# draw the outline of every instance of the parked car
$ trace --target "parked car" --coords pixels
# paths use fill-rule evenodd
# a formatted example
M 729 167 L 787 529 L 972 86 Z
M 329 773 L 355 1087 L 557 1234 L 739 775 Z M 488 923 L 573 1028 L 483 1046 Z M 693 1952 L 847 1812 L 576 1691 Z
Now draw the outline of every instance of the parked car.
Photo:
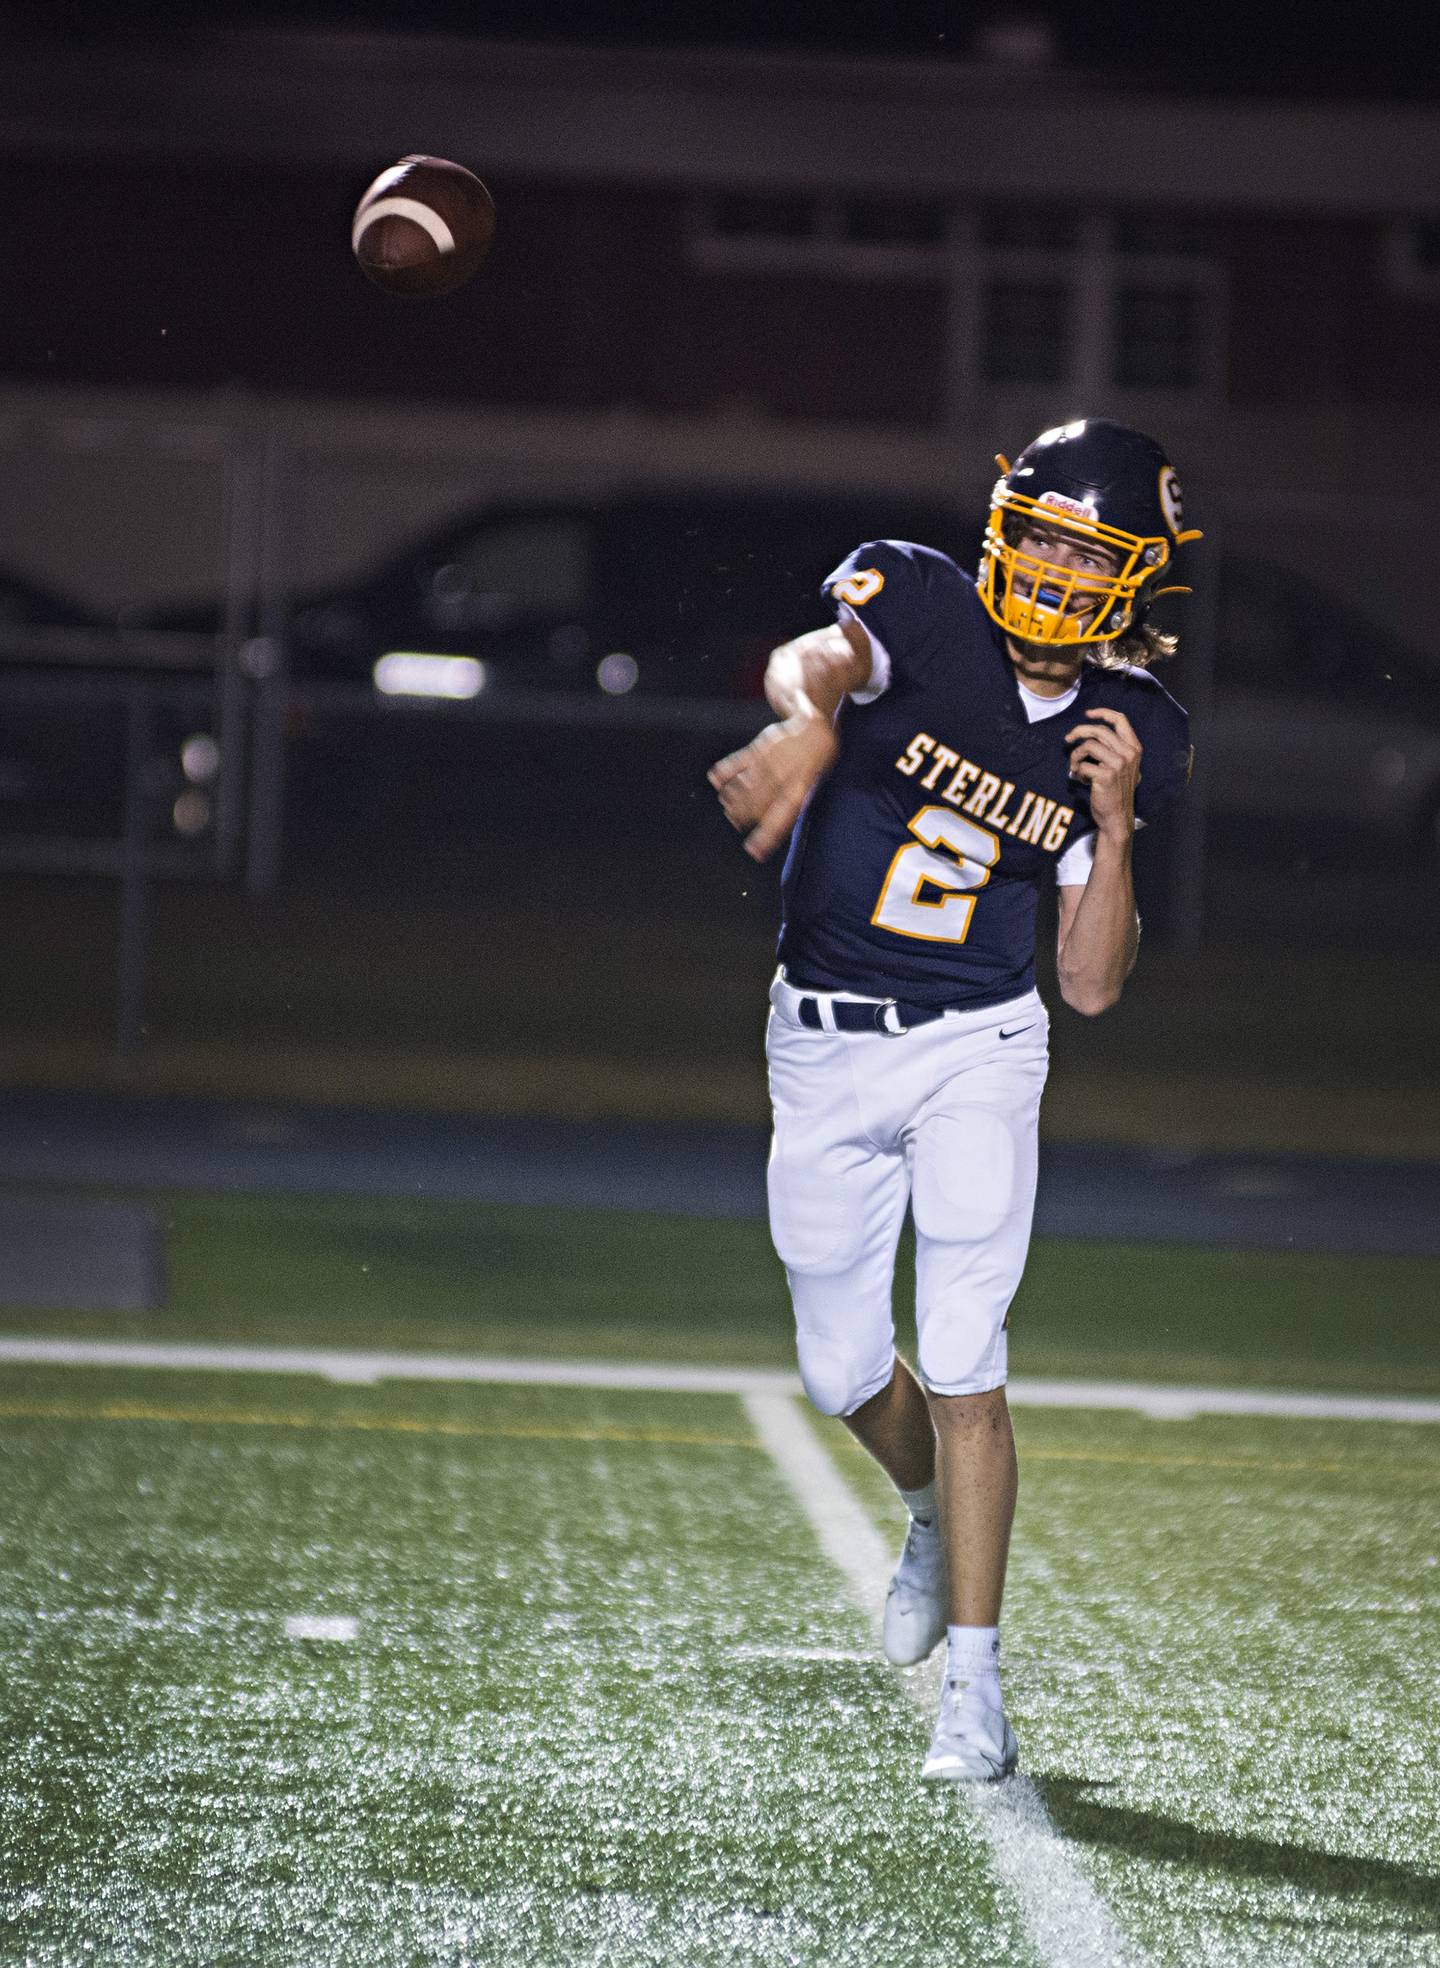
M 1342 599 L 1266 561 L 1230 551 L 1221 558 L 1213 694 L 1200 728 L 1210 804 L 1217 814 L 1292 832 L 1305 830 L 1323 851 L 1341 854 L 1359 838 L 1415 851 L 1440 866 L 1440 668 Z
M 888 532 L 951 547 L 957 519 L 945 503 L 863 493 L 636 486 L 603 497 L 491 505 L 463 512 L 345 581 L 297 593 L 289 605 L 287 657 L 298 704 L 290 779 L 294 800 L 315 827 L 332 831 L 361 814 L 370 833 L 434 833 L 524 807 L 546 783 L 563 777 L 568 816 L 650 824 L 664 811 L 682 825 L 709 813 L 705 766 L 764 722 L 762 678 L 774 642 L 814 626 L 821 614 L 819 582 L 853 543 Z M 157 629 L 214 632 L 220 614 L 214 601 L 150 616 Z M 378 696 L 391 714 L 377 720 Z
M 704 701 L 757 699 L 769 648 L 821 619 L 816 584 L 851 545 L 877 534 L 918 539 L 974 566 L 980 546 L 974 515 L 948 503 L 889 495 L 644 487 L 592 500 L 473 509 L 410 543 L 351 582 L 297 599 L 292 618 L 292 659 L 297 675 L 369 681 L 387 651 L 468 655 L 484 664 L 486 695 L 540 691 L 582 698 L 605 693 Z M 1312 582 L 1244 551 L 1228 550 L 1220 557 L 1215 675 L 1195 732 L 1211 810 L 1222 818 L 1333 829 L 1338 785 L 1353 789 L 1346 827 L 1440 860 L 1440 666 Z M 1184 656 L 1174 686 L 1185 696 Z
M 372 684 L 377 663 L 394 652 L 465 656 L 485 665 L 485 690 L 726 698 L 758 694 L 766 655 L 775 641 L 815 625 L 820 579 L 855 542 L 885 533 L 947 547 L 956 539 L 957 518 L 947 504 L 881 494 L 789 493 L 772 489 L 661 488 L 638 487 L 595 499 L 491 505 L 461 513 L 346 581 L 297 594 L 289 616 L 289 660 L 295 677 Z M 214 629 L 218 605 L 208 602 L 151 616 L 157 628 Z
M 94 626 L 100 618 L 78 600 L 12 567 L 0 565 L 0 657 L 8 659 L 22 646 L 21 632 L 28 628 L 85 627 Z
M 103 625 L 97 615 L 78 600 L 13 568 L 0 565 L 0 831 L 13 834 L 21 824 L 31 831 L 58 829 L 66 824 L 66 789 L 73 777 L 75 755 L 92 749 L 77 729 L 84 700 L 58 680 L 64 670 L 42 674 L 46 665 L 67 663 Z
M 293 784 L 345 811 L 379 811 L 387 826 L 459 819 L 528 797 L 554 767 L 566 722 L 607 736 L 571 752 L 566 800 L 639 816 L 703 792 L 703 763 L 762 719 L 761 684 L 768 649 L 821 620 L 818 581 L 859 540 L 884 535 L 921 539 L 974 566 L 980 541 L 974 513 L 947 502 L 862 492 L 645 485 L 596 497 L 488 505 L 459 513 L 348 579 L 298 593 L 290 604 L 287 653 L 303 706 L 307 684 L 330 698 L 296 714 Z M 1182 651 L 1173 686 L 1196 704 L 1196 745 L 1210 812 L 1220 820 L 1308 830 L 1335 849 L 1373 837 L 1440 862 L 1440 664 L 1309 580 L 1234 548 L 1220 557 L 1215 674 L 1207 690 Z M 473 716 L 449 717 L 443 694 L 423 705 L 428 716 L 375 719 L 377 665 L 413 658 L 465 658 Z M 189 632 L 191 650 L 219 627 L 218 601 L 131 617 L 129 627 Z M 393 681 L 395 707 L 422 705 L 404 686 L 413 666 Z

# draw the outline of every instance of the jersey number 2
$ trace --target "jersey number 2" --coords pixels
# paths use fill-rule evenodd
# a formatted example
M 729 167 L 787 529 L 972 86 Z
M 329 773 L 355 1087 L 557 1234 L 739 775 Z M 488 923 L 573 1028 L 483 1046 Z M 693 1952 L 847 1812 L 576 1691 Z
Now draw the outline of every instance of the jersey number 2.
M 884 575 L 877 569 L 871 568 L 856 571 L 837 584 L 833 591 L 838 598 L 854 606 L 862 606 L 882 590 L 885 584 Z
M 999 837 L 949 807 L 928 805 L 915 814 L 907 825 L 917 839 L 902 846 L 891 861 L 871 922 L 901 935 L 926 940 L 960 944 L 966 939 L 975 905 L 973 893 L 985 885 L 1002 849 Z M 924 899 L 921 892 L 928 886 L 944 891 L 933 899 Z

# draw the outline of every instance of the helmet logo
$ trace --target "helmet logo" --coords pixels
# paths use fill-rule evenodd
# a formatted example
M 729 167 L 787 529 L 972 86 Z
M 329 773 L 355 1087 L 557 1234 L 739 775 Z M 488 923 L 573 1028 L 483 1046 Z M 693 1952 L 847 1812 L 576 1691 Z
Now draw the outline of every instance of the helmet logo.
M 1166 521 L 1173 535 L 1178 535 L 1183 524 L 1183 501 L 1178 477 L 1173 467 L 1167 464 L 1161 468 L 1158 483 L 1159 502 Z
M 1051 508 L 1070 517 L 1096 523 L 1099 518 L 1098 510 L 1093 502 L 1078 500 L 1052 490 L 1041 493 L 1036 501 L 1037 506 Z

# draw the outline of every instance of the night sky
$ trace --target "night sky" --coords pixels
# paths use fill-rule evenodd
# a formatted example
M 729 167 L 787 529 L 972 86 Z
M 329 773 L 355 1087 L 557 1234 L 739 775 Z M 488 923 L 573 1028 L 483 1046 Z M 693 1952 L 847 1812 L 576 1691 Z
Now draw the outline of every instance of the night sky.
M 1008 4 L 1006 0 L 679 0 L 453 0 L 158 0 L 136 0 L 102 20 L 94 6 L 72 0 L 15 18 L 6 33 L 64 39 L 145 41 L 201 38 L 216 24 L 444 33 L 476 38 L 624 46 L 697 46 L 801 49 L 817 53 L 963 60 L 973 58 L 979 36 L 998 21 L 1016 17 L 1050 23 L 1062 66 L 1112 75 L 1136 87 L 1318 98 L 1384 99 L 1440 103 L 1434 0 L 1388 0 L 1365 6 L 1260 5 L 1237 12 L 1221 0 L 1093 0 L 1080 5 Z

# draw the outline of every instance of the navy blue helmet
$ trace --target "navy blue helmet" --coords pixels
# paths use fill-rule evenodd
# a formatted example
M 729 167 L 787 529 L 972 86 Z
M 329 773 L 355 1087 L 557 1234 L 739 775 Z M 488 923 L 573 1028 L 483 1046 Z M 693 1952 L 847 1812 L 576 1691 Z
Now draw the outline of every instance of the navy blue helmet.
M 1013 465 L 998 457 L 1003 474 L 994 488 L 979 569 L 978 590 L 987 612 L 1004 630 L 1024 640 L 1053 643 L 1109 642 L 1142 620 L 1177 546 L 1202 536 L 1183 527 L 1183 506 L 1178 476 L 1161 447 L 1144 433 L 1104 419 L 1086 419 L 1049 429 L 1027 446 Z M 1046 551 L 1058 546 L 1064 550 L 1054 559 Z

